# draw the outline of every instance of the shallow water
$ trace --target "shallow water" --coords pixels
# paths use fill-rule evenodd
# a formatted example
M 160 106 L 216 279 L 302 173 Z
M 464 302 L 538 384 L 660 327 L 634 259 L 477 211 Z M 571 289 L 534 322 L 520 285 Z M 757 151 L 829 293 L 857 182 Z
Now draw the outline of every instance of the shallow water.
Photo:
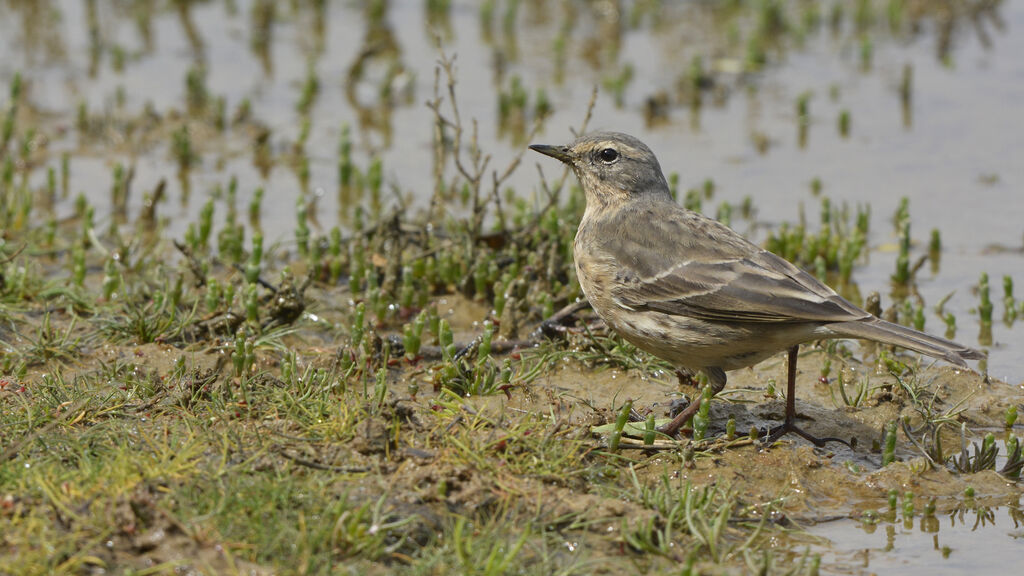
M 993 574 L 1007 572 L 1013 554 L 1024 552 L 1024 517 L 1019 506 L 975 507 L 930 516 L 919 514 L 905 521 L 901 516 L 872 523 L 855 520 L 840 520 L 815 526 L 811 532 L 831 540 L 830 546 L 821 550 L 823 567 L 822 574 L 847 574 L 896 573 L 909 575 L 958 574 L 968 573 Z
M 936 20 L 924 18 L 916 34 L 874 33 L 871 69 L 863 70 L 849 15 L 839 33 L 824 24 L 801 41 L 786 38 L 761 73 L 737 75 L 742 51 L 727 46 L 727 16 L 706 5 L 673 5 L 629 28 L 632 3 L 615 12 L 584 4 L 522 3 L 510 33 L 502 24 L 504 4 L 498 2 L 489 42 L 475 3 L 453 3 L 448 26 L 428 26 L 423 3 L 395 2 L 383 21 L 399 51 L 395 62 L 372 57 L 351 101 L 345 96 L 344 81 L 369 36 L 366 12 L 349 3 L 328 3 L 322 18 L 314 9 L 278 6 L 266 54 L 254 48 L 256 5 L 248 2 L 205 2 L 180 11 L 142 3 L 131 9 L 107 2 L 92 3 L 99 44 L 90 44 L 89 3 L 69 1 L 45 3 L 5 2 L 0 12 L 0 79 L 24 71 L 31 100 L 53 126 L 69 128 L 80 101 L 95 115 L 132 116 L 150 105 L 160 114 L 183 109 L 186 72 L 198 63 L 206 67 L 209 92 L 225 98 L 229 115 L 247 98 L 255 116 L 270 129 L 272 146 L 283 149 L 296 139 L 301 126 L 296 106 L 309 65 L 319 74 L 320 92 L 311 110 L 309 197 L 318 199 L 317 222 L 327 230 L 348 212 L 338 205 L 336 153 L 341 124 L 353 125 L 356 162 L 362 166 L 373 152 L 383 156 L 386 183 L 421 207 L 432 191 L 431 116 L 423 103 L 432 96 L 439 29 L 445 52 L 456 55 L 459 103 L 463 118 L 478 118 L 480 140 L 496 168 L 503 168 L 525 143 L 498 134 L 497 92 L 518 74 L 530 97 L 543 86 L 556 110 L 536 140 L 559 143 L 571 139 L 570 127 L 581 123 L 592 88 L 628 64 L 634 71 L 619 107 L 606 89 L 598 96 L 591 127 L 633 132 L 651 145 L 667 172 L 678 172 L 683 189 L 713 179 L 717 193 L 704 209 L 753 197 L 759 227 L 735 221 L 737 228 L 763 240 L 765 227 L 796 220 L 801 204 L 814 224 L 820 203 L 810 195 L 809 181 L 818 177 L 835 204 L 872 205 L 871 259 L 854 273 L 863 293 L 887 290 L 895 258 L 895 233 L 887 221 L 903 196 L 909 197 L 915 258 L 923 253 L 931 228 L 940 229 L 945 249 L 939 274 L 921 275 L 918 289 L 929 305 L 955 291 L 946 308 L 958 315 L 958 339 L 976 345 L 977 319 L 968 312 L 978 303 L 973 291 L 981 271 L 990 273 L 999 317 L 1003 274 L 1024 285 L 1024 242 L 1019 201 L 1024 173 L 1017 148 L 1024 117 L 1012 109 L 1023 95 L 1024 5 L 1006 2 L 974 24 L 965 16 L 954 21 L 948 60 L 939 59 Z M 180 234 L 211 189 L 237 175 L 242 206 L 257 186 L 267 188 L 265 234 L 288 243 L 300 183 L 293 170 L 277 165 L 265 179 L 253 165 L 250 138 L 239 129 L 221 138 L 190 177 L 193 200 L 184 203 L 166 138 L 150 146 L 118 139 L 116 131 L 81 148 L 71 129 L 49 143 L 52 151 L 72 150 L 73 184 L 102 207 L 114 161 L 135 163 L 135 186 L 148 191 L 163 177 L 169 178 L 171 232 Z M 725 72 L 716 76 L 720 96 L 705 95 L 699 112 L 673 102 L 663 123 L 648 127 L 643 104 L 658 92 L 672 95 L 695 55 Z M 994 376 L 1018 382 L 1024 377 L 1023 333 L 996 322 L 989 369 Z M 560 172 L 552 163 L 530 156 L 509 182 L 521 194 L 534 195 L 538 188 L 535 161 L 550 176 Z M 398 65 L 393 106 L 379 107 L 375 95 L 386 67 Z M 795 101 L 801 93 L 810 93 L 806 146 L 799 146 Z M 913 65 L 913 91 L 908 119 L 901 108 L 898 86 L 906 64 Z M 551 38 L 571 20 L 572 25 L 560 78 Z M 836 128 L 840 110 L 851 111 L 851 132 L 845 139 Z M 364 126 L 354 103 L 383 119 L 378 128 Z M 941 332 L 941 318 L 929 314 L 926 328 Z M 117 49 L 125 55 L 122 71 L 115 69 Z

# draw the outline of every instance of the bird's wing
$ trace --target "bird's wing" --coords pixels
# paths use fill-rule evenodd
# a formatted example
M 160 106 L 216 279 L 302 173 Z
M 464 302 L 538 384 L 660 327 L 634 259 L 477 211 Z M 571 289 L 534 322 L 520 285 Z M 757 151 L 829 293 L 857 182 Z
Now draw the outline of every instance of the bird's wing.
M 723 225 L 692 213 L 687 213 L 683 221 L 657 218 L 647 221 L 645 229 L 637 234 L 627 234 L 603 245 L 618 267 L 618 281 L 611 291 L 612 298 L 621 305 L 636 310 L 643 309 L 713 321 L 732 321 L 763 323 L 840 322 L 869 318 L 869 314 L 844 299 L 814 277 L 781 258 L 754 245 Z M 652 259 L 651 250 L 661 257 Z M 655 245 L 650 242 L 652 238 L 659 239 Z

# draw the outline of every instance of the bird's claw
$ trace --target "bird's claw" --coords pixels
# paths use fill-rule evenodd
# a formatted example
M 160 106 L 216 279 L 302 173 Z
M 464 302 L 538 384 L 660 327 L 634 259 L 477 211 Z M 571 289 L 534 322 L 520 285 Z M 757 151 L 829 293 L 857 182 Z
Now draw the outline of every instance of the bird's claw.
M 762 442 L 769 446 L 786 434 L 793 433 L 807 440 L 818 447 L 823 447 L 829 442 L 833 442 L 840 443 L 852 449 L 853 445 L 852 443 L 837 437 L 825 437 L 819 438 L 805 431 L 791 422 L 786 422 L 769 430 L 762 438 Z

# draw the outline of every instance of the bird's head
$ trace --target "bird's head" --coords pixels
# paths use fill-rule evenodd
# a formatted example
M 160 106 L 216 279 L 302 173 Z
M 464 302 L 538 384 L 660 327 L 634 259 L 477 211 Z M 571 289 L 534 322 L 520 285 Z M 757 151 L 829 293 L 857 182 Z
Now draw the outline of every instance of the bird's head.
M 627 134 L 611 132 L 599 132 L 578 138 L 571 144 L 563 146 L 531 145 L 531 149 L 559 160 L 571 166 L 579 179 L 588 201 L 603 204 L 616 201 L 631 200 L 642 197 L 670 197 L 668 185 L 655 155 L 643 142 Z

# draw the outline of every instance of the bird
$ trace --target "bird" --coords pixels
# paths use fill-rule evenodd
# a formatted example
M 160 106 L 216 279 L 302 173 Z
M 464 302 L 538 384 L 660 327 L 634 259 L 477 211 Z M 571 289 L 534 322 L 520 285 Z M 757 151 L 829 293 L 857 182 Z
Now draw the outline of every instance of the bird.
M 638 138 L 619 132 L 597 132 L 579 137 L 569 145 L 530 144 L 531 149 L 571 166 L 584 192 L 586 205 L 574 242 L 574 263 L 581 290 L 598 316 L 627 342 L 674 365 L 680 374 L 704 373 L 714 395 L 726 386 L 728 371 L 751 366 L 782 351 L 789 351 L 785 422 L 766 433 L 769 444 L 791 432 L 821 446 L 837 438 L 816 438 L 796 425 L 795 382 L 799 344 L 826 339 L 861 339 L 909 349 L 967 369 L 967 361 L 986 357 L 978 350 L 880 319 L 847 300 L 818 279 L 783 258 L 751 242 L 722 223 L 677 204 L 654 152 Z M 701 404 L 693 402 L 658 431 L 674 438 Z

